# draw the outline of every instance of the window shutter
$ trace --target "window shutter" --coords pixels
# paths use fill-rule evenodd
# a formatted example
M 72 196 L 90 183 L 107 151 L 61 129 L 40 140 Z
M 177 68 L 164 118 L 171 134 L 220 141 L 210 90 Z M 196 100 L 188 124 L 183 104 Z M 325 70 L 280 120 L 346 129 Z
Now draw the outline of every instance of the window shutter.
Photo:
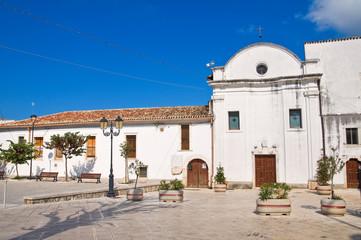
M 190 149 L 189 144 L 190 146 L 189 141 L 189 125 L 181 125 L 181 150 L 188 150 Z

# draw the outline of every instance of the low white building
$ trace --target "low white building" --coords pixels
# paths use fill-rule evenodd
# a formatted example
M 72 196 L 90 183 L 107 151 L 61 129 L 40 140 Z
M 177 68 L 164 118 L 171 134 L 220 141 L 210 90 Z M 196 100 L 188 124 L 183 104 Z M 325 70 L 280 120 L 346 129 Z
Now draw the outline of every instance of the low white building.
M 111 121 L 120 116 L 124 122 L 119 135 L 113 138 L 113 151 L 114 177 L 120 179 L 124 178 L 125 172 L 124 158 L 120 156 L 120 144 L 127 140 L 132 144 L 133 150 L 129 156 L 129 164 L 137 158 L 147 166 L 141 169 L 141 179 L 181 179 L 190 186 L 198 187 L 203 186 L 207 187 L 212 173 L 211 148 L 211 116 L 208 106 L 185 106 L 183 107 L 168 107 L 150 108 L 80 111 L 66 112 L 38 117 L 34 125 L 34 142 L 41 157 L 33 161 L 33 175 L 37 175 L 43 171 L 59 172 L 59 176 L 65 176 L 64 158 L 54 149 L 45 149 L 43 146 L 45 142 L 49 142 L 52 135 L 57 134 L 62 135 L 67 132 L 78 132 L 82 135 L 91 137 L 86 145 L 87 152 L 82 156 L 74 157 L 68 161 L 68 174 L 74 177 L 79 176 L 84 172 L 102 173 L 102 177 L 108 177 L 110 169 L 110 152 L 111 144 L 110 137 L 105 137 L 100 127 L 100 120 L 104 117 Z M 30 119 L 0 125 L 0 141 L 5 149 L 9 144 L 6 140 L 16 142 L 24 140 L 31 142 L 31 131 L 32 123 Z M 21 165 L 19 169 L 20 175 L 29 176 L 30 170 L 29 165 Z M 14 167 L 9 165 L 6 169 L 6 176 L 15 174 Z M 188 164 L 193 164 L 193 171 L 189 171 L 191 176 L 187 178 Z M 203 179 L 198 178 L 201 171 Z M 192 176 L 193 172 L 197 176 Z
M 208 77 L 208 84 L 214 89 L 210 106 L 168 107 L 67 112 L 38 117 L 35 124 L 34 140 L 39 147 L 49 140 L 51 135 L 64 133 L 69 131 L 92 136 L 87 144 L 87 154 L 69 160 L 69 174 L 74 177 L 84 172 L 100 172 L 104 178 L 109 174 L 110 158 L 110 138 L 104 136 L 99 126 L 100 118 L 114 119 L 119 115 L 125 122 L 119 136 L 114 138 L 114 178 L 124 178 L 124 159 L 120 157 L 119 144 L 127 140 L 134 145 L 135 149 L 130 158 L 130 162 L 137 158 L 147 165 L 140 170 L 143 179 L 182 179 L 187 187 L 207 187 L 212 183 L 216 168 L 219 164 L 224 167 L 227 180 L 230 188 L 249 188 L 258 187 L 267 182 L 285 182 L 295 187 L 306 187 L 308 181 L 314 178 L 318 159 L 324 154 L 331 155 L 330 148 L 336 147 L 341 157 L 347 164 L 343 172 L 336 176 L 335 183 L 345 187 L 357 187 L 357 170 L 360 165 L 361 155 L 361 37 L 305 43 L 305 61 L 301 61 L 299 57 L 284 47 L 270 43 L 257 43 L 244 48 L 238 52 L 222 67 L 214 67 L 212 75 Z M 8 139 L 17 142 L 23 139 L 30 141 L 31 119 L 0 124 L 0 143 L 6 148 Z M 33 173 L 37 174 L 43 171 L 55 171 L 64 176 L 64 161 L 55 150 L 39 149 L 42 157 L 33 161 Z M 20 167 L 20 175 L 29 175 L 29 166 L 25 165 Z M 7 165 L 7 175 L 14 174 L 13 166 Z

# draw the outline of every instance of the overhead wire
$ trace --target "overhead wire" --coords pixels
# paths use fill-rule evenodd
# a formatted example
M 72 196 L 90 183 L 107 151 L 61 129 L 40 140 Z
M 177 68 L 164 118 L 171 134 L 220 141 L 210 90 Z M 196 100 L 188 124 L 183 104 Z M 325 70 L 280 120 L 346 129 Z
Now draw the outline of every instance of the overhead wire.
M 48 23 L 64 29 L 75 33 L 83 36 L 97 41 L 117 48 L 131 53 L 150 60 L 159 63 L 173 68 L 193 75 L 200 77 L 204 79 L 205 77 L 200 75 L 176 66 L 156 59 L 137 52 L 128 49 L 112 43 L 103 40 L 96 37 L 91 36 L 78 31 L 53 22 L 43 18 L 34 15 L 2 3 L 0 3 L 0 5 L 29 16 Z
M 203 88 L 185 85 L 178 84 L 166 82 L 159 81 L 146 78 L 129 75 L 111 71 L 93 67 L 75 63 L 70 62 L 53 58 L 33 53 L 20 50 L 17 49 L 4 46 L 0 46 L 0 48 L 2 48 L 22 53 L 42 58 L 67 64 L 72 65 L 79 67 L 90 69 L 107 73 L 135 79 L 149 82 L 178 87 L 194 89 L 201 90 L 206 90 L 206 88 Z

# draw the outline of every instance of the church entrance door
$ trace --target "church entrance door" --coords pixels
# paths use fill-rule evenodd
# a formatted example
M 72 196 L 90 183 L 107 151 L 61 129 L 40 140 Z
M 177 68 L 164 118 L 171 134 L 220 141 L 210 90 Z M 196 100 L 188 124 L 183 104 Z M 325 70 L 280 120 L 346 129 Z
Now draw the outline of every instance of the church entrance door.
M 359 182 L 359 175 L 358 177 L 359 171 L 358 173 L 359 166 L 361 163 L 356 160 L 358 159 L 351 159 L 346 163 L 347 181 L 347 188 L 358 188 Z
M 192 188 L 208 188 L 208 167 L 205 161 L 204 161 L 200 159 L 195 159 L 190 162 L 189 163 L 187 169 L 187 187 Z
M 275 155 L 255 155 L 255 181 L 256 187 L 260 187 L 261 186 L 265 183 L 272 183 L 276 182 L 276 166 Z

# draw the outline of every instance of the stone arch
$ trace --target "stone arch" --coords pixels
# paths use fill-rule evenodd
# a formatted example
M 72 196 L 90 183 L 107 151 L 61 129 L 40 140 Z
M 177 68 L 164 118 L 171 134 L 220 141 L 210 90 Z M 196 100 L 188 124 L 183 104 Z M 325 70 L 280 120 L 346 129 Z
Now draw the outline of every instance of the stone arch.
M 208 188 L 209 183 L 208 182 L 208 176 L 209 168 L 207 162 L 199 158 L 195 158 L 188 162 L 187 167 L 187 187 L 192 188 Z

